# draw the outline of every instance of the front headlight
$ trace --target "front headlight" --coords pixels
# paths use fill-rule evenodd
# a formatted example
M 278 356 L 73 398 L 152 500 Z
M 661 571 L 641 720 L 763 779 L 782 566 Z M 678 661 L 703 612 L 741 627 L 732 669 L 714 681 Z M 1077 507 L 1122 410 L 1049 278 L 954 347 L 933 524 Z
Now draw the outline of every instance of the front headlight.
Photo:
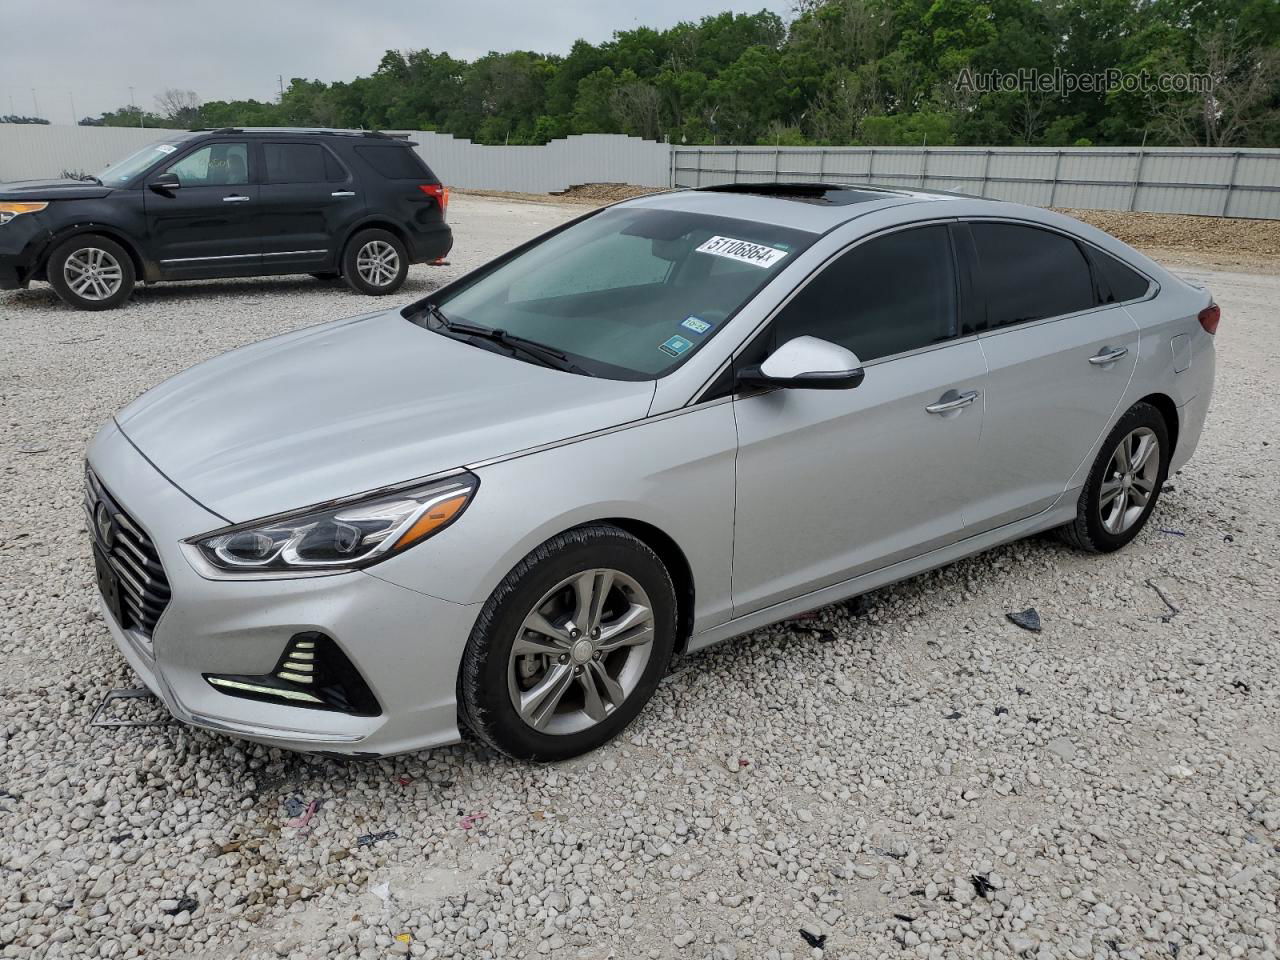
M 187 540 L 187 546 L 207 565 L 232 575 L 286 575 L 292 572 L 339 572 L 367 566 L 405 550 L 441 531 L 462 514 L 479 485 L 478 477 L 466 472 L 436 482 L 381 491 L 225 528 Z
M 5 224 L 19 215 L 26 213 L 36 213 L 47 208 L 49 202 L 11 202 L 5 201 L 0 203 L 0 225 Z

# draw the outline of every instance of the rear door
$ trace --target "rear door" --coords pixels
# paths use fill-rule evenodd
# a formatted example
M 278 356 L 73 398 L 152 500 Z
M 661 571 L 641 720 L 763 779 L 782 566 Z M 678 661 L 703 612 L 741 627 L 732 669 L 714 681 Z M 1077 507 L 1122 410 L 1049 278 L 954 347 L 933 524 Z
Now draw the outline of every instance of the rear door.
M 1043 512 L 1063 494 L 1071 477 L 1112 423 L 1135 368 L 1139 347 L 1138 327 L 1123 306 L 1104 304 L 1090 263 L 1080 243 L 1068 235 L 1027 223 L 976 221 L 969 224 L 979 295 L 985 302 L 985 318 L 979 340 L 989 369 L 986 418 L 978 461 L 983 476 L 978 495 L 966 512 L 966 523 L 974 533 Z
M 316 271 L 336 268 L 343 238 L 364 213 L 365 201 L 350 171 L 328 147 L 314 138 L 282 139 L 261 142 L 263 181 L 261 188 L 263 262 L 264 270 L 275 273 Z
M 158 172 L 176 173 L 182 186 L 163 194 L 144 188 L 144 201 L 151 252 L 165 279 L 190 279 L 216 276 L 253 275 L 260 271 L 261 257 L 259 191 L 253 154 L 246 141 L 216 142 L 195 147 Z
M 931 224 L 883 234 L 864 241 L 827 264 L 780 312 L 769 331 L 743 355 L 751 363 L 796 336 L 810 335 L 848 347 L 860 357 L 867 373 L 860 387 L 848 390 L 785 389 L 737 397 L 734 402 L 739 438 L 733 577 L 734 615 L 738 616 L 948 544 L 962 536 L 962 509 L 973 493 L 982 423 L 986 369 L 976 338 L 959 321 L 959 286 L 947 224 Z

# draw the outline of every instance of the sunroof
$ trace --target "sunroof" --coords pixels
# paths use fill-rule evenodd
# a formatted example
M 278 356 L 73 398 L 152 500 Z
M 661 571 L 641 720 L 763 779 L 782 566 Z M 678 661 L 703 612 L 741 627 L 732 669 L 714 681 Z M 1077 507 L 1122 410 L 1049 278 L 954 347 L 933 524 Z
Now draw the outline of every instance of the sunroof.
M 883 199 L 888 191 L 867 190 L 820 183 L 735 183 L 700 188 L 706 192 L 716 192 L 765 196 L 817 204 L 841 206 Z

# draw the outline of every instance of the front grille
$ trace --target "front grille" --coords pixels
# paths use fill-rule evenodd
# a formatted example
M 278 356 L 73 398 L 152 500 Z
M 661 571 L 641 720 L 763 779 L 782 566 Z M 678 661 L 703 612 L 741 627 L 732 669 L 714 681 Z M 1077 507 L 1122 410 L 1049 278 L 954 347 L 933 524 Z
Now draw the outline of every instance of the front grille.
M 170 600 L 170 586 L 158 554 L 151 540 L 118 504 L 90 469 L 86 469 L 85 507 L 88 527 L 95 544 L 107 561 L 119 582 L 121 628 L 136 630 L 149 637 Z

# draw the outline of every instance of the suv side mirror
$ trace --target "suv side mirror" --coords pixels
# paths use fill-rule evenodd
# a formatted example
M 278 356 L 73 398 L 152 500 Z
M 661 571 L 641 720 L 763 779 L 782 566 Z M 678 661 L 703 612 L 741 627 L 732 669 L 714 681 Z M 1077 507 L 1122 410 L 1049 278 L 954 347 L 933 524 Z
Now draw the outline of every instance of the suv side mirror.
M 177 174 L 170 172 L 165 172 L 157 175 L 150 180 L 147 185 L 149 189 L 161 194 L 167 194 L 174 190 L 181 188 L 181 182 Z
M 860 360 L 852 351 L 833 343 L 810 336 L 803 336 L 792 339 L 779 348 L 760 365 L 744 368 L 737 374 L 737 382 L 744 386 L 812 389 L 849 389 L 857 387 L 864 379 L 865 373 Z

